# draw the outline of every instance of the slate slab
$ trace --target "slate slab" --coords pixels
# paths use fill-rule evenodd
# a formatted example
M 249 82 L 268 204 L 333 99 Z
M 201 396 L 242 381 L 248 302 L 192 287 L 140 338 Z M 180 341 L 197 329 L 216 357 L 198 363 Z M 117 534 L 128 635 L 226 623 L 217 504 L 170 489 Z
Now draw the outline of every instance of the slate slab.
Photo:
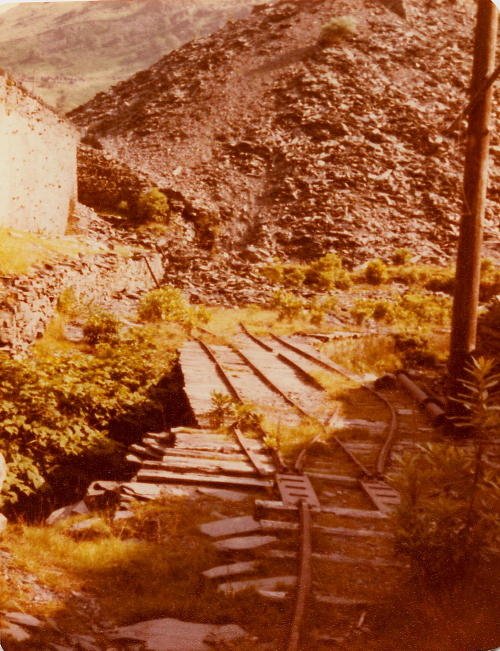
M 145 642 L 148 651 L 207 651 L 213 648 L 214 639 L 220 644 L 246 637 L 246 632 L 240 627 L 233 624 L 221 626 L 188 622 L 169 618 L 151 620 L 120 628 L 109 637 L 115 640 L 137 640 Z
M 217 590 L 226 594 L 233 594 L 247 589 L 251 589 L 271 591 L 276 591 L 280 586 L 293 587 L 296 583 L 297 579 L 296 576 L 290 575 L 270 577 L 240 581 L 228 582 L 220 584 Z
M 196 489 L 198 493 L 218 498 L 224 500 L 235 502 L 240 501 L 247 499 L 249 494 L 238 491 L 205 487 L 200 487 Z
M 246 533 L 260 530 L 260 523 L 255 520 L 252 516 L 239 516 L 241 517 L 226 518 L 203 524 L 199 526 L 199 530 L 203 533 L 212 537 L 233 536 L 240 533 Z
M 230 551 L 249 550 L 264 546 L 277 541 L 278 539 L 274 536 L 261 536 L 256 535 L 252 536 L 246 536 L 230 538 L 215 542 L 214 545 L 217 549 L 224 551 Z
M 235 563 L 214 567 L 202 573 L 204 577 L 210 579 L 225 578 L 239 574 L 254 573 L 260 566 L 259 561 L 245 561 L 243 562 Z

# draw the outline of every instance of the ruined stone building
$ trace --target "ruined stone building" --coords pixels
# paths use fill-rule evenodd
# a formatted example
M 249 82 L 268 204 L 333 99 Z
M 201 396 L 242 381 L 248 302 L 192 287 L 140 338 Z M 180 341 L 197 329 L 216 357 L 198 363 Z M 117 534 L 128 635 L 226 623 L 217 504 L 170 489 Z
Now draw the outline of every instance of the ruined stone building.
M 77 130 L 69 123 L 40 101 L 32 96 L 8 75 L 0 71 L 0 227 L 8 227 L 21 230 L 59 234 L 64 233 L 77 196 L 77 145 L 79 137 Z

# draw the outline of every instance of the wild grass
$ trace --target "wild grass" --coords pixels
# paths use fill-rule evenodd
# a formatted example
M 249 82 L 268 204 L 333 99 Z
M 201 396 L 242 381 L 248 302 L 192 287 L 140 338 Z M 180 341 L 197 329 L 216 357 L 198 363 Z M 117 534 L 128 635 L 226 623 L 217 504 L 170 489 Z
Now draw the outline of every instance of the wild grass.
M 394 337 L 387 335 L 375 335 L 365 337 L 334 340 L 317 345 L 321 352 L 335 361 L 351 372 L 361 375 L 367 373 L 381 374 L 393 371 L 401 367 L 401 356 L 395 348 Z M 342 380 L 338 379 L 334 383 L 342 385 Z
M 51 237 L 33 233 L 22 232 L 6 228 L 0 228 L 0 275 L 12 276 L 30 273 L 33 267 L 40 264 L 57 262 L 67 257 L 76 258 L 79 253 L 97 253 L 99 249 L 93 249 L 72 237 Z
M 277 450 L 284 459 L 291 463 L 298 455 L 302 449 L 310 444 L 316 439 L 320 439 L 324 440 L 328 438 L 328 434 L 318 421 L 311 419 L 303 419 L 300 424 L 294 426 L 270 420 L 271 419 L 264 419 L 263 424 L 263 428 L 266 433 L 264 440 L 267 445 Z
M 80 594 L 98 606 L 98 615 L 115 624 L 123 624 L 159 617 L 172 617 L 185 620 L 218 623 L 235 622 L 265 637 L 267 632 L 260 630 L 268 618 L 268 635 L 274 636 L 282 625 L 283 613 L 281 608 L 264 602 L 255 608 L 256 595 L 252 592 L 230 598 L 216 591 L 216 586 L 201 576 L 202 571 L 225 562 L 218 554 L 208 538 L 198 531 L 198 524 L 220 517 L 239 515 L 250 510 L 250 501 L 236 504 L 199 496 L 195 498 L 164 498 L 155 502 L 132 505 L 134 517 L 112 523 L 107 513 L 101 513 L 102 523 L 93 539 L 76 541 L 71 534 L 72 525 L 86 517 L 72 518 L 51 526 L 10 525 L 1 546 L 11 554 L 18 574 L 29 573 L 43 588 L 52 590 L 56 600 L 31 602 L 29 594 L 19 593 L 18 600 L 1 602 L 41 617 L 51 615 L 62 629 L 67 629 L 67 618 L 71 619 L 72 595 Z M 0 597 L 5 593 L 0 584 Z

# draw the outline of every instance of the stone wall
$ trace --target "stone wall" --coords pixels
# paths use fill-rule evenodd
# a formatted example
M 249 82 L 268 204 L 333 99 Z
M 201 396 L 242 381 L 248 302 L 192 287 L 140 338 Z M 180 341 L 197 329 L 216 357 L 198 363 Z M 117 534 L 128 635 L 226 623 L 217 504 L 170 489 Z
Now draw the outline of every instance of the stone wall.
M 31 96 L 9 76 L 0 73 L 0 226 L 36 232 L 64 233 L 69 215 L 76 200 L 77 182 L 76 153 L 79 134 L 74 127 L 38 100 Z
M 96 305 L 108 308 L 124 318 L 131 316 L 140 294 L 154 286 L 154 280 L 141 253 L 129 259 L 117 254 L 105 253 L 69 261 L 55 265 L 49 264 L 38 270 L 36 276 L 27 276 L 0 280 L 0 349 L 15 354 L 21 354 L 42 334 L 56 309 L 58 297 L 65 288 L 71 287 L 86 300 L 93 301 Z M 156 277 L 161 280 L 163 272 L 161 256 L 148 251 L 148 260 Z

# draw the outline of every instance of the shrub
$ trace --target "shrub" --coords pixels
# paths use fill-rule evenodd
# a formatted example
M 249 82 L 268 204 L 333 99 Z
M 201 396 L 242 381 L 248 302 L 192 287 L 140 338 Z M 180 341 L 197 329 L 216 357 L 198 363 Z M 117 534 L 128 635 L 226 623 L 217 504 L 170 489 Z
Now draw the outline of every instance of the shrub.
M 333 44 L 338 41 L 345 39 L 354 35 L 357 30 L 357 22 L 355 16 L 346 15 L 342 16 L 339 16 L 332 19 L 322 27 L 318 43 L 323 46 L 327 46 Z
M 465 410 L 465 415 L 457 418 L 455 423 L 457 427 L 472 430 L 478 437 L 492 437 L 500 424 L 500 374 L 495 372 L 495 359 L 485 357 L 479 357 L 471 360 L 466 366 L 467 378 L 460 380 L 463 388 L 460 394 L 454 400 L 462 405 Z
M 220 216 L 217 211 L 204 208 L 198 208 L 192 211 L 191 218 L 194 224 L 197 236 L 202 246 L 210 251 L 216 247 L 218 238 L 220 231 Z
M 380 259 L 375 259 L 368 262 L 365 267 L 363 271 L 363 276 L 366 282 L 373 285 L 379 285 L 387 282 L 389 278 L 389 273 L 386 264 Z
M 490 557 L 495 527 L 495 511 L 490 510 L 500 494 L 498 482 L 489 478 L 487 484 L 482 480 L 478 483 L 475 460 L 465 448 L 433 444 L 422 449 L 419 453 L 406 456 L 403 461 L 403 474 L 399 481 L 402 500 L 398 515 L 399 523 L 395 548 L 409 557 L 416 575 L 432 584 L 449 584 L 462 579 L 467 570 L 472 570 L 477 563 Z
M 405 248 L 397 248 L 391 256 L 391 262 L 395 265 L 405 265 L 409 263 L 412 257 L 412 253 L 409 249 Z
M 306 303 L 304 299 L 291 293 L 280 290 L 273 294 L 270 307 L 278 312 L 278 319 L 290 321 L 303 315 L 306 305 Z
M 235 424 L 244 431 L 250 430 L 254 430 L 260 431 L 262 426 L 263 419 L 263 415 L 256 410 L 252 405 L 246 404 L 238 404 L 235 409 Z
M 261 270 L 262 275 L 272 284 L 282 284 L 284 277 L 284 268 L 283 264 L 279 262 L 275 262 L 275 263 L 263 266 Z
M 285 287 L 294 288 L 298 288 L 302 286 L 304 282 L 306 275 L 306 268 L 301 265 L 287 265 L 283 267 L 283 275 L 282 282 Z
M 332 296 L 328 296 L 320 299 L 315 299 L 308 305 L 308 313 L 309 319 L 313 325 L 320 326 L 327 314 L 335 308 L 337 303 L 336 298 Z
M 154 187 L 140 195 L 137 202 L 137 212 L 139 220 L 148 221 L 153 221 L 166 224 L 169 222 L 170 214 L 170 209 L 168 199 L 158 188 Z
M 84 341 L 92 346 L 100 343 L 113 343 L 117 341 L 119 337 L 120 321 L 111 313 L 103 311 L 96 311 L 88 318 L 83 327 L 83 333 Z
M 183 324 L 189 321 L 190 313 L 189 304 L 180 290 L 172 286 L 167 286 L 149 291 L 146 295 L 141 298 L 138 309 L 138 315 L 141 320 L 150 322 L 159 321 L 165 321 Z
M 70 317 L 75 316 L 80 310 L 80 301 L 73 286 L 70 286 L 63 289 L 59 295 L 57 301 L 57 311 L 61 314 Z
M 491 259 L 485 258 L 481 263 L 481 272 L 480 295 L 481 301 L 488 301 L 496 295 L 500 294 L 500 270 Z
M 297 288 L 301 287 L 305 280 L 307 268 L 303 265 L 293 264 L 285 264 L 281 262 L 275 262 L 275 263 L 263 266 L 261 270 L 263 275 L 270 283 L 283 286 L 289 288 Z
M 373 306 L 370 301 L 362 300 L 358 300 L 351 309 L 351 315 L 357 325 L 363 324 L 367 319 L 372 317 L 373 313 Z
M 465 415 L 456 419 L 456 424 L 474 433 L 473 449 L 461 446 L 432 444 L 421 448 L 418 454 L 413 453 L 404 459 L 404 472 L 399 481 L 402 494 L 402 503 L 399 512 L 399 528 L 396 544 L 398 549 L 409 556 L 417 574 L 434 584 L 448 584 L 452 581 L 461 581 L 468 571 L 476 569 L 480 561 L 489 561 L 494 553 L 498 529 L 498 507 L 500 499 L 500 485 L 497 477 L 485 463 L 484 454 L 486 441 L 493 439 L 500 423 L 498 408 L 498 395 L 500 384 L 500 376 L 493 373 L 494 361 L 479 357 L 467 366 L 468 378 L 461 381 L 463 389 L 457 400 L 465 410 Z
M 449 322 L 451 310 L 451 302 L 449 296 L 444 296 L 413 292 L 407 292 L 403 296 L 390 300 L 361 299 L 356 302 L 351 310 L 351 314 L 358 324 L 363 323 L 367 318 L 371 318 L 401 327 L 416 329 L 425 329 L 435 325 L 445 325 Z
M 321 291 L 329 290 L 335 287 L 340 288 L 346 288 L 350 286 L 351 282 L 349 274 L 343 267 L 343 263 L 341 257 L 334 253 L 330 253 L 312 262 L 306 267 L 305 274 L 304 284 L 316 290 Z
M 8 475 L 1 498 L 3 502 L 15 502 L 21 494 L 29 494 L 42 487 L 47 490 L 53 482 L 61 480 L 56 476 L 84 455 L 98 456 L 111 451 L 114 446 L 108 435 L 113 422 L 130 420 L 137 430 L 137 422 L 151 420 L 151 413 L 162 413 L 161 395 L 156 394 L 156 385 L 172 363 L 172 355 L 157 348 L 151 333 L 142 329 L 125 332 L 115 344 L 97 344 L 91 353 L 75 352 L 50 355 L 38 359 L 28 358 L 16 360 L 0 355 L 0 418 L 2 425 L 0 448 L 8 463 Z
M 197 325 L 202 324 L 206 324 L 210 319 L 210 314 L 205 306 L 191 306 L 179 289 L 169 285 L 152 290 L 141 298 L 138 308 L 138 316 L 141 321 L 150 322 L 165 322 L 176 323 L 190 330 Z
M 448 293 L 446 294 L 452 295 L 454 290 L 455 280 L 455 273 L 453 268 L 445 268 L 443 269 L 435 269 L 429 270 L 429 276 L 424 283 L 424 287 L 430 291 Z
M 418 335 L 410 335 L 397 333 L 394 337 L 395 350 L 402 352 L 402 361 L 405 366 L 421 366 L 432 367 L 436 365 L 437 361 L 437 356 L 428 349 L 429 343 L 428 338 Z

